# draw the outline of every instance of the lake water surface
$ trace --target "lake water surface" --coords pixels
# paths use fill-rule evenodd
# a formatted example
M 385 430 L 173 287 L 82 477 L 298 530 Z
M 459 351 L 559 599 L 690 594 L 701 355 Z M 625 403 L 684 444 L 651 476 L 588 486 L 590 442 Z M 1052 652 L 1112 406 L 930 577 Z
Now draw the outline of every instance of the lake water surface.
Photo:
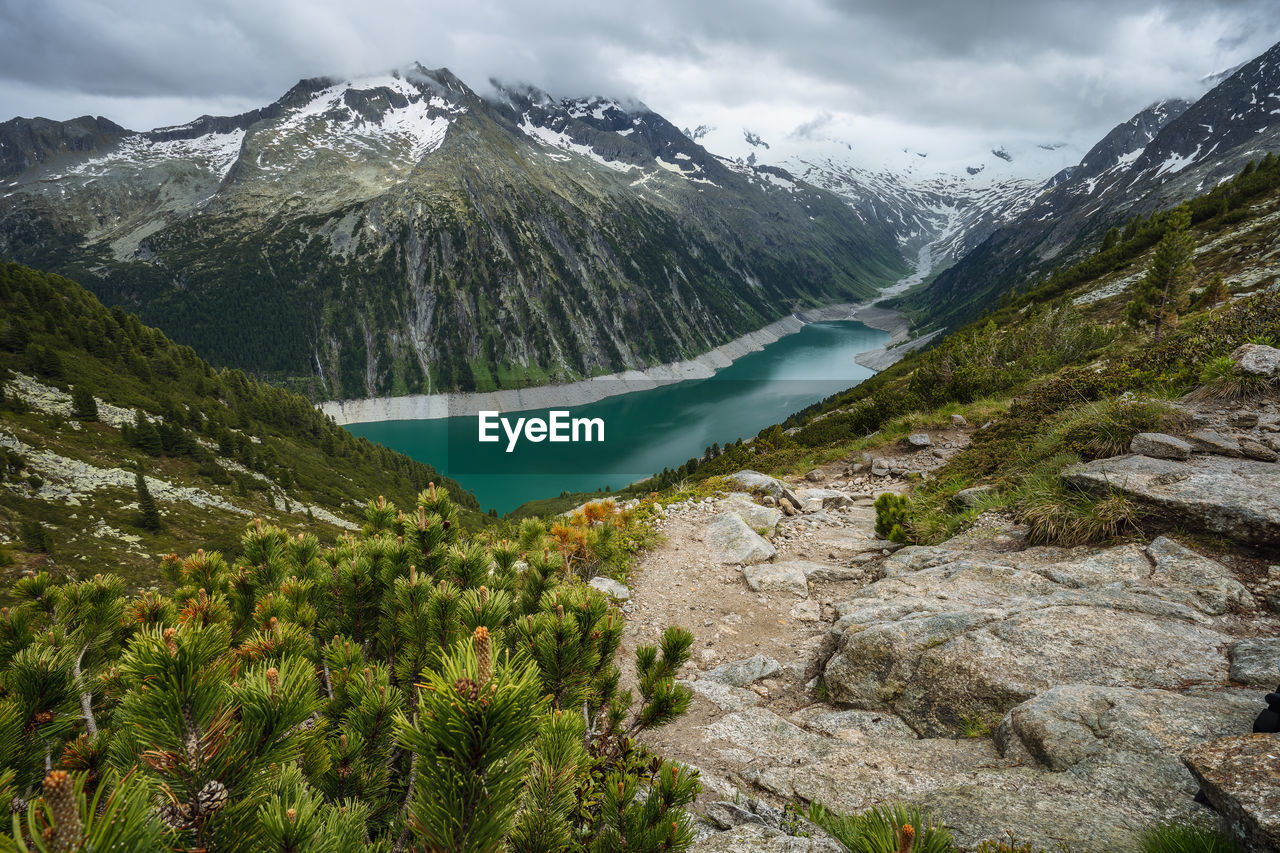
M 483 508 L 505 513 L 527 501 L 569 492 L 591 491 L 608 486 L 617 489 L 669 467 L 675 468 L 716 442 L 722 446 L 750 436 L 806 406 L 860 382 L 874 372 L 853 362 L 855 355 L 885 345 L 890 335 L 855 321 L 813 323 L 718 371 L 713 377 L 624 393 L 569 410 L 573 418 L 600 418 L 604 424 L 604 443 L 534 443 L 522 438 L 511 453 L 506 451 L 509 441 L 499 427 L 499 442 L 479 443 L 477 416 L 349 424 L 347 430 L 432 465 L 474 492 Z M 502 414 L 513 423 L 519 417 L 547 417 L 547 410 Z

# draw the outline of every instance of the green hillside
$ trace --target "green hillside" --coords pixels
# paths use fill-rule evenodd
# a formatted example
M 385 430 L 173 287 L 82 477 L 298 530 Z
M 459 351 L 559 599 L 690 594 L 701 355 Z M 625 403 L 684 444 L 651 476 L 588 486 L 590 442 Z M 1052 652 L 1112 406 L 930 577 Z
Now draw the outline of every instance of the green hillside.
M 1123 452 L 1134 433 L 1173 427 L 1179 414 L 1163 403 L 1208 384 L 1230 395 L 1234 378 L 1224 358 L 1244 342 L 1280 342 L 1280 287 L 1268 257 L 1274 250 L 1275 223 L 1280 217 L 1280 161 L 1271 156 L 1249 165 L 1236 179 L 1178 208 L 1191 223 L 1185 234 L 1194 250 L 1189 278 L 1170 300 L 1171 316 L 1158 338 L 1150 318 L 1133 320 L 1135 300 L 1162 242 L 1176 223 L 1175 211 L 1162 211 L 1111 234 L 1081 261 L 1041 281 L 1024 282 L 1005 293 L 1000 308 L 858 385 L 728 448 L 717 456 L 698 459 L 632 487 L 637 494 L 749 468 L 782 474 L 903 442 L 909 433 L 949 426 L 952 414 L 991 427 L 977 431 L 970 446 L 918 487 L 902 521 L 902 535 L 916 542 L 936 542 L 961 530 L 984 510 L 1003 506 L 1033 527 L 1033 537 L 1069 544 L 1109 538 L 1135 518 L 1105 519 L 1106 503 L 1086 501 L 1061 486 L 1056 475 L 1072 462 Z M 976 485 L 994 486 L 982 507 L 966 507 L 953 500 L 958 491 Z M 1217 280 L 1226 289 L 1213 298 Z
M 304 523 L 329 538 L 358 525 L 366 500 L 379 494 L 408 506 L 431 481 L 448 485 L 468 523 L 479 523 L 476 500 L 428 466 L 348 434 L 315 410 L 306 398 L 259 382 L 239 371 L 214 369 L 188 347 L 180 346 L 119 308 L 108 310 L 87 291 L 68 279 L 9 263 L 0 265 L 0 533 L 0 572 L 11 577 L 42 564 L 76 577 L 110 569 L 133 583 L 146 583 L 158 575 L 157 556 L 202 548 L 235 555 L 246 523 L 257 517 L 280 523 Z M 142 472 L 159 511 L 159 525 L 140 519 L 136 472 Z

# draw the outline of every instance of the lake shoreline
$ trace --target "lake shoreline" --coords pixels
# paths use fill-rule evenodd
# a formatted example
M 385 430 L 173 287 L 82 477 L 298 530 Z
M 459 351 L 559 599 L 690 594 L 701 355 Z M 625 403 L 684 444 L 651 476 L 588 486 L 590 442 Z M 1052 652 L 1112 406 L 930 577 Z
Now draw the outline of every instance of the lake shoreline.
M 339 425 L 402 420 L 430 420 L 475 414 L 482 410 L 509 412 L 585 405 L 616 395 L 646 390 L 687 380 L 708 378 L 740 358 L 799 331 L 810 323 L 852 320 L 891 335 L 886 348 L 906 341 L 909 336 L 909 319 L 902 313 L 870 303 L 860 304 L 843 303 L 820 308 L 802 310 L 688 360 L 602 376 L 570 383 L 486 392 L 452 392 L 428 395 L 423 394 L 321 402 L 317 407 Z

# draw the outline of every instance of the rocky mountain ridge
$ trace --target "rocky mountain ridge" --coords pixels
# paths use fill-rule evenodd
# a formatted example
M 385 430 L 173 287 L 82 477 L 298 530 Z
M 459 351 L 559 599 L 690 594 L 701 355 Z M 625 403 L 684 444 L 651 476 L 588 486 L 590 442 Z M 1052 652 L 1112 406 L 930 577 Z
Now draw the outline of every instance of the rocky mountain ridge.
M 484 99 L 447 71 L 414 67 L 362 80 L 308 79 L 262 110 L 138 134 L 103 124 L 96 133 L 20 119 L 0 125 L 1 162 L 12 164 L 0 189 L 0 252 L 38 266 L 72 272 L 109 303 L 123 303 L 218 361 L 309 384 L 318 395 L 333 398 L 512 387 L 678 360 L 702 352 L 804 306 L 869 298 L 904 270 L 891 231 L 875 221 L 861 221 L 836 196 L 797 182 L 780 169 L 730 164 L 712 156 L 647 107 L 597 99 L 556 100 L 533 88 L 504 88 Z
M 1205 192 L 1239 171 L 1248 162 L 1280 148 L 1280 50 L 1280 43 L 1241 67 L 1192 104 L 1181 101 L 1160 101 L 1121 124 L 1090 150 L 1079 165 L 1065 170 L 1021 212 L 928 286 L 902 301 L 904 308 L 939 325 L 955 326 L 976 317 L 1012 288 L 1024 288 L 1055 266 L 1065 266 L 1102 237 L 1103 232 L 1135 216 L 1145 216 Z

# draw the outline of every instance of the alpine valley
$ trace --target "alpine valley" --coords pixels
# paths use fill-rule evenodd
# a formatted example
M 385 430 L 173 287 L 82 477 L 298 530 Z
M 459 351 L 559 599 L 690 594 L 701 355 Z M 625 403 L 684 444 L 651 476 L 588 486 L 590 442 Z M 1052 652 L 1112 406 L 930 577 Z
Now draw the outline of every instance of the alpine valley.
M 783 139 L 678 127 L 638 102 L 552 95 L 528 85 L 469 86 L 449 71 L 415 65 L 368 78 L 304 80 L 260 110 L 139 132 L 100 117 L 11 119 L 0 126 L 0 759 L 0 852 L 518 853 L 1270 853 L 1280 846 L 1280 56 L 1280 46 L 1135 113 L 1085 151 L 1056 141 L 1000 145 L 939 167 L 922 150 L 874 163 L 821 123 Z M 355 413 L 446 399 L 537 400 L 643 367 L 669 384 L 583 403 L 638 420 L 625 441 L 694 457 L 665 464 L 643 454 L 599 492 L 588 467 L 626 458 L 605 441 L 565 451 L 545 495 L 500 515 L 459 470 L 361 438 Z M 754 392 L 818 374 L 838 386 L 803 398 Z M 484 468 L 501 491 L 515 464 Z M 719 375 L 675 376 L 688 361 Z

